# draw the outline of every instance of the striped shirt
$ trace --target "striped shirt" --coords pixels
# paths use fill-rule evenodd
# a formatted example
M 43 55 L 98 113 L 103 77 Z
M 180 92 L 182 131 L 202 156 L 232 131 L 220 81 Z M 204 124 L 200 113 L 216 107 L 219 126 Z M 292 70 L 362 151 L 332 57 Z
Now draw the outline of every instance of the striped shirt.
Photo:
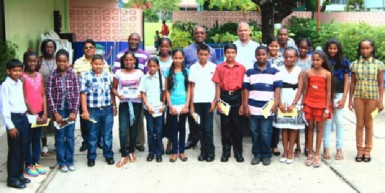
M 279 71 L 275 68 L 271 68 L 268 65 L 264 71 L 262 71 L 256 67 L 258 66 L 255 64 L 253 69 L 247 70 L 244 76 L 243 88 L 249 90 L 249 97 L 248 102 L 251 115 L 262 116 L 261 110 L 264 105 L 269 101 L 274 99 L 274 92 L 276 88 L 282 88 L 282 82 Z
M 356 84 L 354 94 L 355 99 L 356 98 L 371 99 L 378 99 L 379 95 L 378 78 L 378 76 L 377 76 L 379 72 L 383 72 L 385 69 L 384 64 L 380 61 L 371 57 L 368 59 L 364 59 L 361 57 L 360 59 L 353 62 L 352 61 L 351 67 L 351 71 L 355 73 L 356 79 Z
M 66 107 L 74 113 L 77 113 L 79 108 L 79 102 L 80 98 L 79 94 L 80 88 L 79 78 L 76 75 L 72 70 L 67 70 L 66 74 L 62 75 L 55 69 L 52 74 L 48 76 L 47 83 L 46 92 L 49 110 L 53 113 L 55 113 L 59 110 L 63 110 L 64 104 L 66 100 L 68 106 Z
M 110 94 L 112 87 L 112 76 L 103 71 L 103 72 L 100 76 L 96 76 L 94 72 L 91 69 L 90 71 L 85 73 L 81 81 L 81 93 L 85 93 L 87 97 L 87 107 L 92 108 L 97 108 L 109 106 L 112 104 L 111 96 Z
M 142 49 L 138 48 L 136 52 L 134 53 L 136 58 L 138 58 L 139 66 L 138 64 L 139 69 L 140 69 L 146 74 L 148 70 L 147 69 L 146 64 L 148 59 L 151 57 L 149 53 Z M 115 73 L 119 68 L 120 70 L 121 65 L 120 60 L 124 53 L 129 51 L 129 49 L 125 49 L 117 54 L 115 59 L 113 69 L 113 73 Z

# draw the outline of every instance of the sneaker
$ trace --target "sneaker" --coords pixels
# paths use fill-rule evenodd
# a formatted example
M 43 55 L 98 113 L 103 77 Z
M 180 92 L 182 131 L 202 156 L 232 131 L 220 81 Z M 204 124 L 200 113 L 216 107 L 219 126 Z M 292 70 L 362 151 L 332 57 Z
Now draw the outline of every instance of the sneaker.
M 46 174 L 46 169 L 42 166 L 40 164 L 36 163 L 35 166 L 36 169 L 38 173 L 42 175 L 45 174 Z
M 34 177 L 38 176 L 39 174 L 39 173 L 36 169 L 34 165 L 31 165 L 26 168 L 25 169 L 26 173 L 31 176 Z
M 251 165 L 256 165 L 260 163 L 261 159 L 260 157 L 257 157 L 255 155 L 251 162 Z
M 76 169 L 74 165 L 72 164 L 68 166 L 68 170 L 71 171 L 75 171 Z
M 68 172 L 68 167 L 65 165 L 59 167 L 60 171 L 64 173 Z
M 271 164 L 271 158 L 267 157 L 263 158 L 262 159 L 263 165 L 265 165 L 266 166 Z

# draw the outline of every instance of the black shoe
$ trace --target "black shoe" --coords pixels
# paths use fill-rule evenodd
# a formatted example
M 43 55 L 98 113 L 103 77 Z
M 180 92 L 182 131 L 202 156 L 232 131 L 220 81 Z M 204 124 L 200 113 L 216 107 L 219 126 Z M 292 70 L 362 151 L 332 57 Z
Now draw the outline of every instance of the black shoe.
M 197 142 L 188 141 L 185 145 L 185 149 L 188 149 L 195 148 L 195 147 L 197 143 Z
M 235 154 L 234 156 L 237 162 L 244 162 L 244 158 L 243 158 L 242 154 Z
M 106 158 L 106 161 L 108 165 L 113 165 L 115 163 L 114 158 Z
M 209 153 L 206 158 L 206 162 L 210 162 L 214 161 L 215 157 L 215 155 L 211 153 Z
M 95 161 L 93 160 L 88 160 L 87 163 L 88 167 L 93 167 L 95 165 Z
M 230 154 L 224 153 L 223 154 L 221 158 L 221 162 L 227 162 L 228 161 L 230 156 L 228 155 Z
M 160 155 L 156 155 L 156 162 L 162 162 L 162 156 Z
M 148 160 L 149 162 L 153 160 L 154 158 L 154 154 L 148 154 L 147 158 L 147 162 Z
M 26 188 L 26 184 L 22 182 L 18 181 L 11 183 L 7 183 L 7 186 L 10 187 L 19 189 L 23 189 Z
M 144 145 L 136 145 L 136 149 L 141 152 L 143 152 L 145 150 Z
M 32 181 L 30 179 L 23 177 L 19 177 L 19 181 L 25 184 L 29 183 Z
M 203 161 L 207 159 L 207 155 L 206 152 L 201 152 L 198 158 L 198 161 Z
M 86 150 L 88 149 L 87 144 L 83 143 L 82 144 L 79 150 L 81 152 L 87 151 Z
M 261 159 L 260 157 L 257 157 L 255 155 L 251 162 L 251 165 L 256 165 L 260 163 Z
M 267 157 L 263 158 L 262 159 L 263 165 L 265 165 L 266 166 L 271 164 L 271 158 Z

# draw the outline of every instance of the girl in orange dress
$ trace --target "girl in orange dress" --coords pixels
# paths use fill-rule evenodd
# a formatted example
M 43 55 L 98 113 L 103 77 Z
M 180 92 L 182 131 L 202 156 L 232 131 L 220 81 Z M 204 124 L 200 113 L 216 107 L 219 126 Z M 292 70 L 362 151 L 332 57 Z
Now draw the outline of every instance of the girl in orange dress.
M 328 59 L 326 55 L 323 51 L 314 51 L 312 58 L 312 68 L 306 71 L 306 82 L 304 88 L 304 110 L 306 119 L 308 123 L 308 130 L 307 137 L 309 149 L 309 153 L 305 163 L 307 166 L 314 165 L 312 166 L 317 167 L 321 166 L 320 149 L 323 136 L 323 123 L 325 119 L 331 119 L 333 87 L 332 89 L 332 84 L 332 73 L 331 75 L 332 68 Z M 314 126 L 316 123 L 316 133 L 317 131 L 316 141 L 315 156 L 313 156 L 313 144 Z

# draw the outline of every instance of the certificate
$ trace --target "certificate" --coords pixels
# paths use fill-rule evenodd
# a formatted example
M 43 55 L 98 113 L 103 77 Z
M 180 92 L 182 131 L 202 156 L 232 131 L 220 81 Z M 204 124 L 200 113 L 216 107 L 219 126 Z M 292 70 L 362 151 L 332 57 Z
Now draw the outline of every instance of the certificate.
M 139 92 L 137 88 L 135 88 L 123 87 L 121 91 L 124 98 L 127 99 L 133 99 L 138 98 Z

